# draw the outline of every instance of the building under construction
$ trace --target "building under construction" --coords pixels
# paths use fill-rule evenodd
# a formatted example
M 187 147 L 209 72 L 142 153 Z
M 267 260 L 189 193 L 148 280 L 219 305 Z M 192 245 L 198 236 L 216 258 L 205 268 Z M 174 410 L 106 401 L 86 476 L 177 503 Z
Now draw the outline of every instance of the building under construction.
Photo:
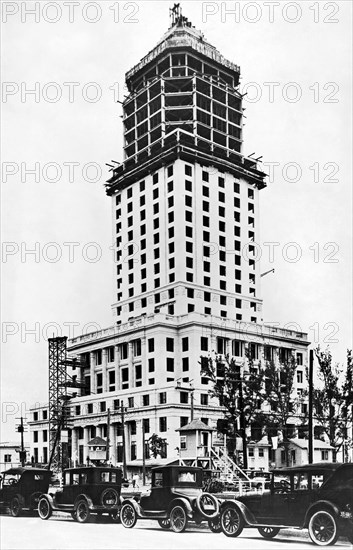
M 196 30 L 176 5 L 172 10 L 170 28 L 156 46 L 126 74 L 128 94 L 122 106 L 125 144 L 123 162 L 112 165 L 106 192 L 111 202 L 114 237 L 116 294 L 112 306 L 112 327 L 69 340 L 50 340 L 49 406 L 31 411 L 32 455 L 35 462 L 48 461 L 52 450 L 54 463 L 71 460 L 74 464 L 88 463 L 91 454 L 106 445 L 106 455 L 112 464 L 122 464 L 125 458 L 128 468 L 140 467 L 144 455 L 148 465 L 153 463 L 146 440 L 154 433 L 167 440 L 157 461 L 172 461 L 188 454 L 188 460 L 219 454 L 225 440 L 215 429 L 222 412 L 218 402 L 209 396 L 210 381 L 200 375 L 200 356 L 215 353 L 232 357 L 241 365 L 250 349 L 256 367 L 265 360 L 286 362 L 294 358 L 297 364 L 296 391 L 300 394 L 305 386 L 308 341 L 306 334 L 267 325 L 263 321 L 260 283 L 261 273 L 256 251 L 259 235 L 259 192 L 265 192 L 266 184 L 259 160 L 243 155 L 243 99 L 239 91 L 240 67 L 227 59 Z M 249 467 L 267 469 L 274 456 L 270 443 L 247 427 Z M 185 449 L 185 430 L 195 434 L 192 452 Z M 293 419 L 290 427 L 295 435 L 297 420 Z

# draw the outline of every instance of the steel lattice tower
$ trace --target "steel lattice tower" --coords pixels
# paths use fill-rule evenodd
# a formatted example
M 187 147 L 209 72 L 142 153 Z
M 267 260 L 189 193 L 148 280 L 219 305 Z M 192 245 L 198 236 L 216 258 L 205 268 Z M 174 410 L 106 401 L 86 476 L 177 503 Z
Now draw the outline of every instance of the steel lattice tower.
M 51 466 L 52 470 L 57 472 L 62 470 L 62 450 L 58 444 L 61 430 L 66 428 L 67 422 L 66 402 L 67 398 L 66 392 L 67 378 L 67 369 L 66 365 L 67 353 L 67 337 L 57 337 L 48 339 L 49 345 L 49 445 Z

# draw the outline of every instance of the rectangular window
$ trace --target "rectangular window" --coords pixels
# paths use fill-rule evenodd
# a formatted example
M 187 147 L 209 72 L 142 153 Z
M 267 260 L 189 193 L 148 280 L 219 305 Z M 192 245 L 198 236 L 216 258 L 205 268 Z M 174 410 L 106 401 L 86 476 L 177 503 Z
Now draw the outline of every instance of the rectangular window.
M 183 404 L 188 404 L 188 392 L 180 392 L 180 403 Z
M 184 337 L 186 338 L 182 338 L 182 351 L 184 352 L 189 350 L 189 341 L 188 337 Z
M 208 394 L 201 394 L 200 397 L 200 401 L 201 405 L 208 406 L 208 396 L 209 398 Z
M 169 372 L 174 372 L 174 359 L 172 358 L 167 358 L 166 361 L 166 370 Z
M 145 406 L 149 406 L 150 402 L 150 398 L 149 394 L 147 394 L 142 396 L 142 405 Z
M 129 397 L 128 400 L 128 406 L 129 408 L 133 408 L 134 406 L 134 397 Z
M 116 382 L 115 374 L 115 370 L 111 370 L 108 372 L 109 390 L 110 391 L 115 391 L 115 380 Z
M 202 351 L 208 351 L 208 338 L 206 337 L 201 337 L 200 342 L 200 346 Z
M 150 353 L 154 352 L 154 338 L 150 338 L 149 340 L 148 338 L 148 352 Z
M 170 352 L 174 352 L 174 339 L 172 338 L 166 338 L 166 351 Z
M 135 386 L 138 387 L 142 386 L 142 366 L 140 365 L 135 365 Z
M 159 404 L 165 404 L 167 401 L 167 396 L 166 392 L 162 392 L 160 393 L 159 394 Z
M 155 362 L 154 358 L 150 358 L 149 360 L 148 358 L 148 368 L 149 372 L 154 372 L 155 370 Z
M 182 368 L 183 372 L 188 371 L 189 369 L 189 359 L 188 357 L 184 357 L 183 359 L 182 357 Z
M 159 420 L 159 431 L 162 432 L 166 432 L 167 430 L 167 418 L 165 417 L 160 417 Z

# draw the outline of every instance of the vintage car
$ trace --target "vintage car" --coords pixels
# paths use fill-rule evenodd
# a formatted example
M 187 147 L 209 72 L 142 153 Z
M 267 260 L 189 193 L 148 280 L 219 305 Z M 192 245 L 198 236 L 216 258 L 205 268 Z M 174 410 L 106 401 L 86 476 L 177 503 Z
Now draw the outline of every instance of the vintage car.
M 20 516 L 23 511 L 32 511 L 37 510 L 39 498 L 42 493 L 48 491 L 51 475 L 51 471 L 42 469 L 27 467 L 14 467 L 2 473 L 1 487 L 0 492 L 0 506 L 3 508 L 10 508 L 12 516 L 16 517 Z
M 269 489 L 262 492 L 254 491 L 233 500 L 228 500 L 222 503 L 220 521 L 222 529 L 225 535 L 232 537 L 239 536 L 244 527 L 256 527 L 262 536 L 269 539 L 275 537 L 281 529 L 295 528 L 300 529 L 308 528 L 311 540 L 319 546 L 334 545 L 339 536 L 345 536 L 353 543 L 353 464 L 325 463 L 318 463 L 309 465 L 279 469 L 273 471 Z
M 219 513 L 219 502 L 215 496 L 202 491 L 202 468 L 174 465 L 152 468 L 152 477 L 151 490 L 149 494 L 141 497 L 139 501 L 132 499 L 123 500 L 120 515 L 121 522 L 125 528 L 131 528 L 135 526 L 137 519 L 155 519 L 163 529 L 170 529 L 179 533 L 184 531 L 187 527 L 189 520 L 198 524 L 205 520 L 213 532 L 220 532 Z
M 71 514 L 72 518 L 80 523 L 84 523 L 88 522 L 92 514 L 102 515 L 104 513 L 109 515 L 115 521 L 119 521 L 119 514 L 121 502 L 121 498 L 122 472 L 120 468 L 106 467 L 82 467 L 80 468 L 73 468 L 64 470 L 63 481 L 63 487 L 54 493 L 42 494 L 38 504 L 38 512 L 41 519 L 45 520 L 49 519 L 54 511 L 65 512 Z

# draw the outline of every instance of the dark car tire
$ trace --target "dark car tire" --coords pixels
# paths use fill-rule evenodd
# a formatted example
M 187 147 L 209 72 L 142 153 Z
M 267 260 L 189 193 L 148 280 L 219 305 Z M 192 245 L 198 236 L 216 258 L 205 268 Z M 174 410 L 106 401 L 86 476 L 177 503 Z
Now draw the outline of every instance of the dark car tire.
M 89 508 L 89 506 L 86 500 L 82 499 L 77 502 L 76 510 L 75 508 L 76 519 L 78 523 L 85 523 L 89 522 L 91 516 L 91 512 Z
M 218 517 L 215 518 L 208 521 L 208 525 L 210 530 L 214 533 L 220 533 L 222 530 L 220 518 L 219 514 Z
M 195 504 L 197 509 L 201 514 L 201 515 L 207 519 L 211 519 L 216 518 L 219 514 L 219 503 L 216 497 L 213 495 L 209 493 L 201 493 L 197 498 Z M 206 501 L 211 501 L 213 506 L 214 506 L 214 511 L 208 514 L 204 509 L 204 505 L 208 502 Z
M 135 525 L 137 521 L 137 516 L 136 511 L 133 505 L 129 503 L 126 503 L 122 505 L 122 506 L 120 514 L 120 518 L 122 525 L 126 528 L 133 528 Z
M 170 520 L 168 519 L 159 519 L 158 522 L 159 526 L 163 529 L 165 530 L 169 530 L 171 526 L 170 524 Z
M 52 515 L 52 507 L 50 503 L 47 498 L 43 497 L 39 500 L 38 507 L 38 513 L 39 517 L 43 520 L 48 520 Z
M 174 532 L 181 533 L 186 529 L 188 524 L 188 520 L 186 512 L 183 506 L 179 505 L 175 505 L 171 510 L 169 518 L 170 520 L 170 524 L 171 528 Z
M 11 501 L 10 505 L 11 515 L 14 517 L 19 517 L 22 513 L 22 504 L 20 498 L 20 497 L 15 496 Z
M 77 521 L 77 516 L 75 511 L 72 511 L 71 514 L 72 519 L 75 521 Z
M 220 517 L 221 527 L 224 534 L 229 537 L 236 537 L 240 535 L 243 530 L 245 522 L 243 517 L 240 511 L 236 507 L 232 506 L 226 506 L 223 510 Z
M 319 510 L 310 517 L 308 528 L 310 538 L 314 544 L 321 546 L 334 545 L 338 538 L 338 531 L 336 518 L 334 516 L 330 511 L 326 510 Z
M 119 504 L 119 496 L 117 491 L 113 488 L 107 488 L 102 492 L 101 497 L 101 504 L 107 508 L 109 509 L 110 508 Z M 114 502 L 112 502 L 107 504 L 108 499 L 112 501 Z
M 279 532 L 280 530 L 279 528 L 271 527 L 260 527 L 259 526 L 258 531 L 263 537 L 267 539 L 271 539 L 275 537 Z

